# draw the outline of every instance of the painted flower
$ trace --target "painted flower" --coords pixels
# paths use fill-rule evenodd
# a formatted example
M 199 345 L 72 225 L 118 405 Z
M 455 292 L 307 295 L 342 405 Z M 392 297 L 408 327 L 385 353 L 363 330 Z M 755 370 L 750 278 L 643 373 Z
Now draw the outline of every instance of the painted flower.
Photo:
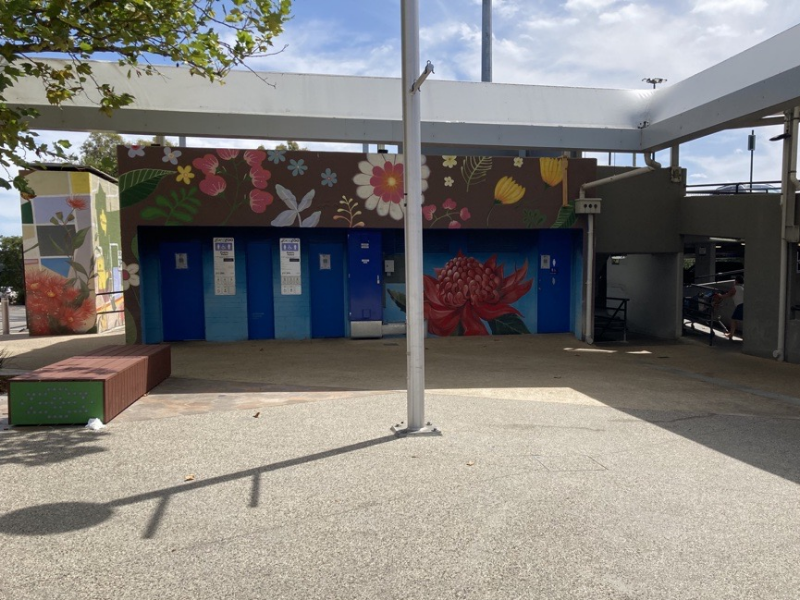
M 539 158 L 541 177 L 547 187 L 554 187 L 563 181 L 563 162 L 568 159 L 561 157 L 559 158 Z
M 128 157 L 132 158 L 144 156 L 144 148 L 140 145 L 133 144 L 131 145 L 126 144 L 125 146 L 128 150 Z
M 235 158 L 240 154 L 240 150 L 236 149 L 217 149 L 217 154 L 224 160 L 231 160 Z
M 249 198 L 251 210 L 256 213 L 261 213 L 265 212 L 267 207 L 272 204 L 273 200 L 272 194 L 258 189 L 252 189 L 249 194 Z
M 321 215 L 321 211 L 316 211 L 306 218 L 302 219 L 301 212 L 311 206 L 315 194 L 315 190 L 310 190 L 302 199 L 298 205 L 295 195 L 288 189 L 279 184 L 275 187 L 277 194 L 289 209 L 280 213 L 270 224 L 275 227 L 286 227 L 292 225 L 296 219 L 301 228 L 307 228 L 316 227 L 319 221 Z
M 456 208 L 457 206 L 456 202 L 450 198 L 447 198 L 443 204 L 442 205 L 444 209 L 448 210 L 452 210 Z
M 454 168 L 457 164 L 457 156 L 451 155 L 442 155 L 443 162 L 443 166 L 447 168 Z
M 220 169 L 219 160 L 214 154 L 207 154 L 204 156 L 193 160 L 192 165 L 200 171 L 208 175 L 216 175 Z
M 468 208 L 464 207 L 466 208 L 462 208 L 459 214 L 460 218 L 464 221 L 466 221 L 470 219 L 471 218 L 471 214 Z
M 26 269 L 26 308 L 29 330 L 32 335 L 48 335 L 70 333 L 82 333 L 91 329 L 95 322 L 95 299 L 91 293 L 81 299 L 81 290 L 71 286 L 66 278 L 46 268 Z
M 177 169 L 178 174 L 175 180 L 179 183 L 189 184 L 194 177 L 195 177 L 195 173 L 192 172 L 192 168 L 189 164 L 185 166 L 178 166 Z
M 447 175 L 444 179 L 444 185 L 447 187 L 452 187 L 454 182 L 454 180 L 452 177 L 448 176 Z
M 428 221 L 432 221 L 433 216 L 437 209 L 436 205 L 428 205 L 422 207 L 422 211 L 424 218 Z
M 226 180 L 222 177 L 218 175 L 208 175 L 199 185 L 200 190 L 205 194 L 214 197 L 223 194 L 227 186 Z
M 523 166 L 523 162 L 524 162 L 522 157 L 515 157 L 513 160 L 513 165 L 518 168 Z
M 267 152 L 268 156 L 268 160 L 276 165 L 286 160 L 285 155 L 285 150 L 268 150 Z
M 510 177 L 504 175 L 497 183 L 495 188 L 494 197 L 496 203 L 507 205 L 513 204 L 521 200 L 525 193 L 525 188 L 517 183 Z
M 108 219 L 105 210 L 101 210 L 101 212 L 99 216 L 99 223 L 102 230 L 104 234 L 107 234 L 107 225 Z
M 290 159 L 289 164 L 287 167 L 292 173 L 293 176 L 303 175 L 308 168 L 309 167 L 303 163 L 305 163 L 304 159 L 294 160 L 296 159 Z
M 360 172 L 354 176 L 353 182 L 358 186 L 356 192 L 359 197 L 365 200 L 365 209 L 374 210 L 381 216 L 389 215 L 396 220 L 401 220 L 404 216 L 404 168 L 402 155 L 374 154 L 367 154 L 367 160 L 359 163 Z M 431 170 L 424 164 L 425 156 L 421 168 L 421 191 L 425 191 L 428 186 L 427 179 Z
M 334 171 L 333 173 L 330 168 L 326 168 L 326 169 L 321 175 L 322 180 L 321 184 L 329 187 L 333 187 L 333 185 L 337 183 L 337 175 Z
M 461 223 L 457 221 L 453 220 L 448 224 L 448 229 L 460 229 L 461 227 Z
M 76 197 L 69 197 L 66 201 L 71 208 L 75 210 L 84 210 L 88 208 L 88 204 L 86 200 Z
M 123 290 L 127 290 L 132 286 L 139 286 L 140 281 L 139 272 L 139 265 L 135 263 L 127 264 L 123 263 L 121 264 L 122 274 L 122 282 Z
M 164 147 L 164 155 L 161 160 L 166 163 L 168 162 L 173 165 L 177 165 L 178 159 L 183 153 L 170 147 Z
M 261 167 L 263 162 L 266 158 L 267 155 L 265 151 L 259 150 L 249 150 L 244 152 L 244 159 L 247 164 L 251 167 Z
M 436 277 L 424 276 L 424 311 L 430 333 L 441 336 L 448 336 L 460 328 L 464 335 L 488 335 L 484 321 L 494 320 L 505 315 L 520 315 L 519 311 L 510 305 L 530 291 L 533 280 L 524 281 L 527 273 L 528 262 L 505 278 L 502 265 L 497 265 L 495 255 L 483 263 L 472 257 L 465 257 L 460 251 L 457 256 L 446 263 L 443 268 L 435 270 Z
M 260 167 L 252 167 L 249 174 L 252 184 L 256 188 L 263 189 L 267 187 L 267 183 L 271 177 L 271 172 Z

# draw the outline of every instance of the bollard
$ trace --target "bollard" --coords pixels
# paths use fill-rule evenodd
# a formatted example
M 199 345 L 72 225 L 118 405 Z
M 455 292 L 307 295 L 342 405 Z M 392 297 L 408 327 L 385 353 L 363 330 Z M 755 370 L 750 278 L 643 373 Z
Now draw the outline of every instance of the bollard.
M 9 311 L 9 302 L 7 294 L 2 294 L 2 300 L 0 304 L 2 308 L 3 335 L 7 335 L 10 334 Z

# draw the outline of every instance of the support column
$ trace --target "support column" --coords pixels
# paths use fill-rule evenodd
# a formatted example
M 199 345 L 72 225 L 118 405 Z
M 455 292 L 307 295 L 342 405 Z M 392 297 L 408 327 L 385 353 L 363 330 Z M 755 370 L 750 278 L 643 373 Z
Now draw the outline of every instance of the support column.
M 418 0 L 402 0 L 402 81 L 404 136 L 403 140 L 405 171 L 405 235 L 407 346 L 407 426 L 401 423 L 391 428 L 398 435 L 421 434 L 440 434 L 438 429 L 425 420 L 425 396 L 424 345 L 425 331 L 423 297 L 422 191 L 421 186 L 422 176 L 420 86 L 432 69 L 431 64 L 418 79 L 417 76 L 419 65 L 419 9 Z

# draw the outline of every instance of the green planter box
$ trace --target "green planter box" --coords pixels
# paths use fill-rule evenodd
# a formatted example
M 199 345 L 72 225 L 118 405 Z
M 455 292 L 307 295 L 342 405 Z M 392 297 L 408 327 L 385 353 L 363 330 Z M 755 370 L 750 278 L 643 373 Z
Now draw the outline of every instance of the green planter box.
M 9 404 L 10 420 L 13 425 L 37 425 L 86 424 L 90 418 L 104 419 L 104 383 L 100 381 L 12 381 L 9 387 Z

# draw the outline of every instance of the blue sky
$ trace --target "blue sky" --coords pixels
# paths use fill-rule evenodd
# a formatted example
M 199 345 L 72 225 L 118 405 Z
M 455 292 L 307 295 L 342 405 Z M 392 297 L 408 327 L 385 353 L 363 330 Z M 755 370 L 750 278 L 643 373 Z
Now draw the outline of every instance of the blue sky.
M 544 85 L 642 89 L 650 86 L 641 80 L 646 77 L 663 77 L 668 86 L 722 61 L 797 24 L 800 20 L 800 0 L 494 0 L 493 80 L 497 82 Z M 295 0 L 292 19 L 276 43 L 277 54 L 250 62 L 255 70 L 399 77 L 401 67 L 400 0 Z M 420 59 L 434 62 L 438 79 L 480 81 L 481 0 L 420 0 Z M 681 145 L 681 165 L 689 170 L 689 184 L 746 181 L 749 177 L 750 154 L 747 150 L 747 130 L 733 130 Z M 766 141 L 781 130 L 773 127 L 757 129 L 754 180 L 779 180 L 781 144 Z M 19 201 L 15 192 L 0 192 L 0 235 L 20 235 Z M 275 144 L 281 140 L 214 140 L 189 138 L 188 145 L 249 147 Z M 86 135 L 41 131 L 42 140 L 69 138 L 77 148 Z M 360 151 L 360 145 L 303 143 L 311 149 Z M 613 164 L 631 164 L 630 156 L 614 155 Z M 608 154 L 597 155 L 600 164 L 608 163 Z

